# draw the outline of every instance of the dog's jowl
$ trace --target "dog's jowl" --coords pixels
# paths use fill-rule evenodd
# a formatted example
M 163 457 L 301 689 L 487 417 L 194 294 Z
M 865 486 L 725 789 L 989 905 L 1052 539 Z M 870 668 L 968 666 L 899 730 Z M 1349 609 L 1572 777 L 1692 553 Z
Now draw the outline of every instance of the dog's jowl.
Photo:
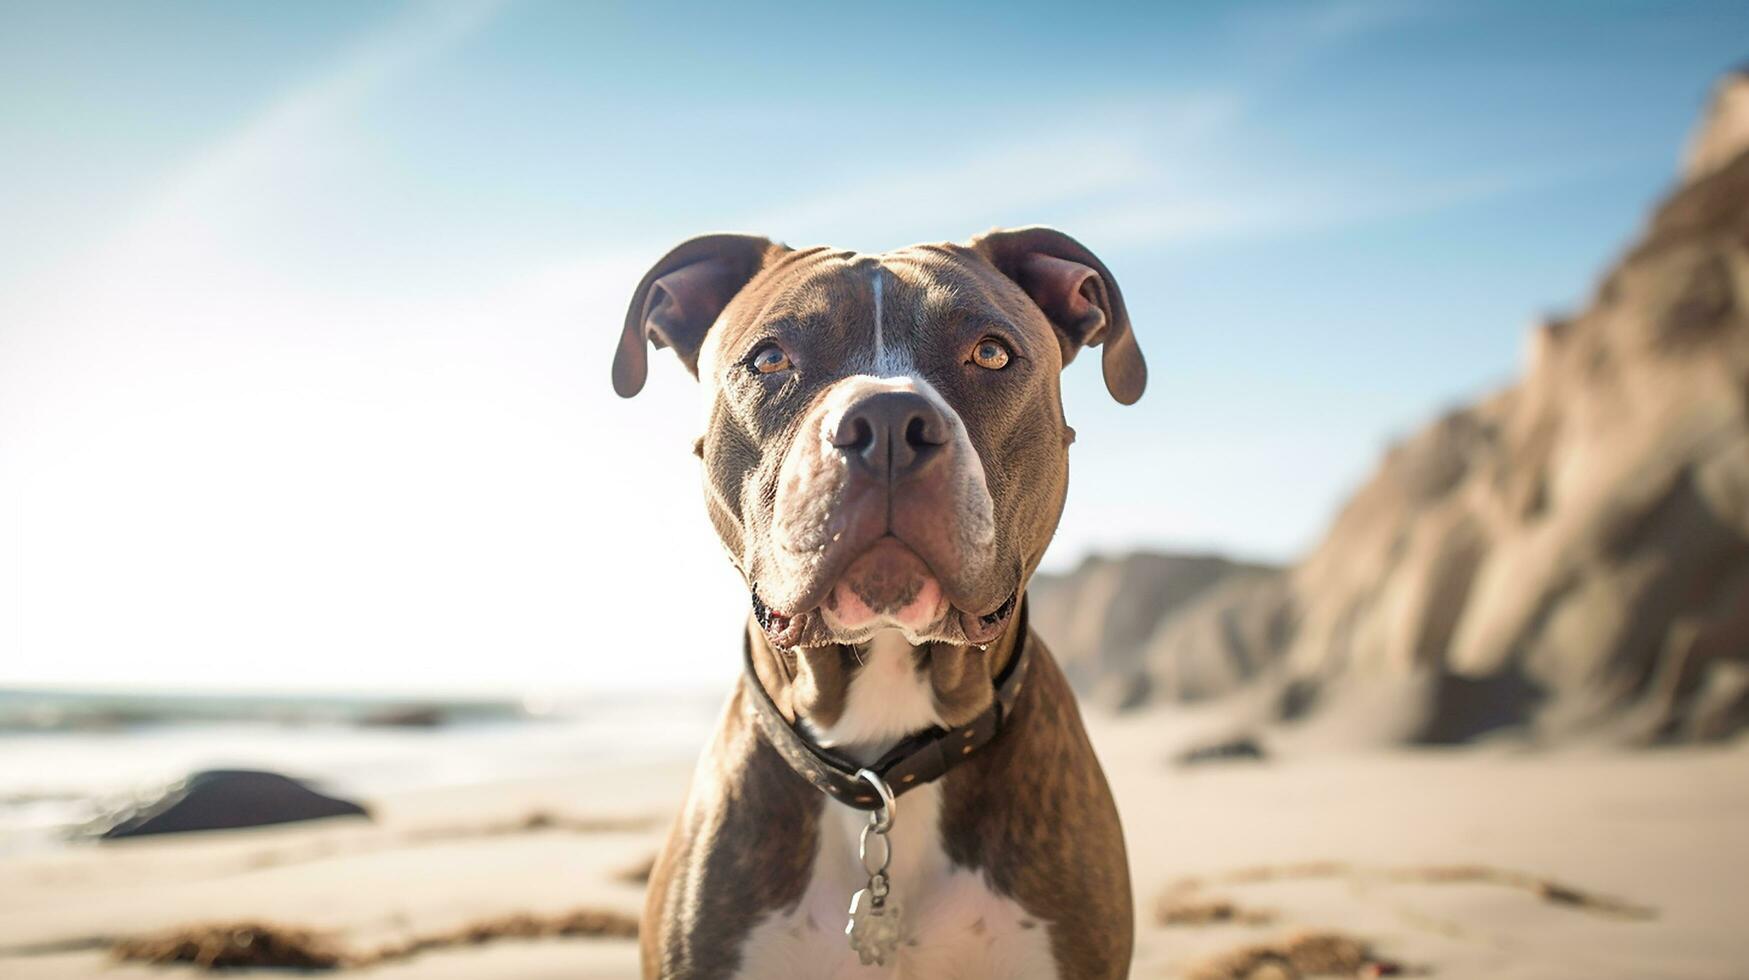
M 1055 530 L 1066 495 L 1068 444 L 1058 374 L 1083 348 L 1099 347 L 1108 391 L 1126 405 L 1141 397 L 1146 371 L 1116 282 L 1095 255 L 1063 233 L 1034 227 L 874 255 L 822 248 L 795 250 L 755 236 L 711 235 L 682 243 L 649 271 L 634 294 L 612 370 L 615 389 L 629 398 L 644 386 L 650 346 L 671 348 L 702 383 L 707 422 L 699 442 L 710 517 L 748 587 L 750 614 L 743 636 L 723 636 L 723 657 L 740 656 L 745 666 L 651 878 L 641 936 L 645 976 L 671 978 L 1116 978 L 1126 976 L 1132 947 L 1132 899 L 1118 814 L 1062 673 L 1028 624 L 1024 589 Z

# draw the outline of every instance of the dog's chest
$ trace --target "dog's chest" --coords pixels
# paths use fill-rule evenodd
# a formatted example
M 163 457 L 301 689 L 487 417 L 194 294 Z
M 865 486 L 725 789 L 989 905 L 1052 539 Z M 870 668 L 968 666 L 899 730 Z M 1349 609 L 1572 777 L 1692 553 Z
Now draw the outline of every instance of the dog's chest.
M 820 842 L 805 895 L 794 909 L 772 912 L 753 929 L 742 946 L 738 977 L 810 980 L 901 978 L 908 980 L 976 980 L 1002 978 L 1053 980 L 1057 976 L 1045 923 L 1027 913 L 1015 900 L 992 892 L 981 873 L 954 867 L 943 850 L 939 826 L 940 788 L 927 785 L 903 796 L 893 835 L 892 894 L 901 927 L 898 954 L 884 966 L 862 966 L 844 933 L 851 895 L 868 883 L 857 856 L 857 839 L 867 815 L 830 801 L 821 823 Z
M 1027 913 L 1016 901 L 992 890 L 982 873 L 953 866 L 942 844 L 940 785 L 926 785 L 900 796 L 892 835 L 891 900 L 900 919 L 900 943 L 895 957 L 884 966 L 862 966 L 845 934 L 851 896 L 869 882 L 858 856 L 858 837 L 869 815 L 827 799 L 820 826 L 819 843 L 804 896 L 793 909 L 773 911 L 757 924 L 742 944 L 738 977 L 813 980 L 904 978 L 911 980 L 977 980 L 1003 978 L 1054 980 L 1057 976 L 1046 923 Z M 902 735 L 937 722 L 927 681 L 910 666 L 908 647 L 872 643 L 866 664 L 852 682 L 843 714 L 831 728 L 815 734 L 823 744 L 836 745 L 853 756 L 872 758 Z

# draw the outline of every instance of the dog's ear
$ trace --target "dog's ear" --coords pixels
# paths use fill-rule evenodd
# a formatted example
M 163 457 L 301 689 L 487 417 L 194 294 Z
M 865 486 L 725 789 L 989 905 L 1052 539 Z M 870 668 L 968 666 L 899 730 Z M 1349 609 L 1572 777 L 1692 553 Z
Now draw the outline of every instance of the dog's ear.
M 1146 365 L 1133 334 L 1119 287 L 1109 270 L 1091 251 L 1063 232 L 1044 227 L 994 230 L 973 239 L 970 246 L 1032 297 L 1056 330 L 1065 366 L 1081 348 L 1103 345 L 1102 368 L 1107 388 L 1118 402 L 1128 405 L 1140 399 L 1146 385 Z
M 613 364 L 612 377 L 615 390 L 621 397 L 632 397 L 643 388 L 647 375 L 647 345 L 671 348 L 696 378 L 699 352 L 708 330 L 736 294 L 757 274 L 771 254 L 785 249 L 763 237 L 737 234 L 715 234 L 693 238 L 672 249 L 645 274 L 630 303 Z

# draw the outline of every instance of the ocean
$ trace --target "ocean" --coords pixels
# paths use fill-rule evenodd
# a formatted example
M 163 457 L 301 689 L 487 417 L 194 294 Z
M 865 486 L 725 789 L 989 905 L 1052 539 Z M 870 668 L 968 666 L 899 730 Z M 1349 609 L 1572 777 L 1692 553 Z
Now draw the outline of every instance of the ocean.
M 690 758 L 701 750 L 722 705 L 722 694 L 607 696 L 569 700 L 449 700 L 422 698 L 283 697 L 0 691 L 0 853 L 54 846 L 86 834 L 110 815 L 202 769 L 265 769 L 304 779 L 330 793 L 363 802 L 385 794 L 586 772 L 593 766 Z

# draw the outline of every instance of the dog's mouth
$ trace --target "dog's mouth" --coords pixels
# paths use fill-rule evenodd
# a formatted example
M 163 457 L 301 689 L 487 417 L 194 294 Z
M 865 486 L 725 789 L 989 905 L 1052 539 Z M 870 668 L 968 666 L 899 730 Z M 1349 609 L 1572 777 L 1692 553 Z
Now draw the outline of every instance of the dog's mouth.
M 773 643 L 780 647 L 789 648 L 797 645 L 806 614 L 800 616 L 774 611 L 763 601 L 755 587 L 750 593 L 753 614 L 755 619 Z
M 912 643 L 937 642 L 984 645 L 1000 637 L 1018 602 L 1018 586 L 993 608 L 951 596 L 920 557 L 896 538 L 887 535 L 850 563 L 821 593 L 818 600 L 796 610 L 777 609 L 764 599 L 755 583 L 750 595 L 754 617 L 774 645 L 784 648 L 863 642 L 882 629 L 899 629 Z

